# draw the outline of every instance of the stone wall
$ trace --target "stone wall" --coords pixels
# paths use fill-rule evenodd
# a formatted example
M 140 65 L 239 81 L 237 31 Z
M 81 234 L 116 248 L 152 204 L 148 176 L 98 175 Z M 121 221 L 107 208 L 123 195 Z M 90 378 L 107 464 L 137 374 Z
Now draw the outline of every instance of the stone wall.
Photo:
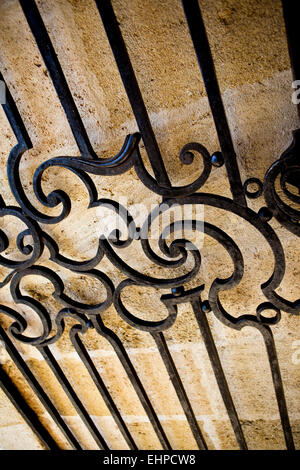
M 265 172 L 291 142 L 291 131 L 298 127 L 296 108 L 291 101 L 291 73 L 280 0 L 202 0 L 201 6 L 243 181 L 253 176 L 263 179 Z M 181 163 L 178 156 L 183 145 L 192 141 L 203 143 L 211 153 L 219 149 L 218 140 L 180 0 L 114 0 L 113 3 L 148 110 L 170 179 L 175 186 L 189 184 L 200 174 L 202 164 L 197 157 L 189 168 Z M 92 0 L 38 0 L 38 5 L 93 146 L 99 156 L 108 157 L 118 152 L 126 135 L 138 130 L 98 13 Z M 47 209 L 36 200 L 32 188 L 33 173 L 40 163 L 54 156 L 79 154 L 68 123 L 18 2 L 14 0 L 1 0 L 0 5 L 0 67 L 18 107 L 33 143 L 33 148 L 24 154 L 21 165 L 22 180 L 28 197 L 37 208 L 51 215 L 58 213 L 58 209 Z M 253 449 L 284 449 L 284 441 L 266 353 L 261 334 L 248 327 L 239 332 L 226 327 L 210 313 L 208 318 L 249 447 Z M 210 365 L 208 356 L 191 309 L 183 303 L 176 324 L 165 333 L 170 349 L 210 449 L 236 449 L 237 445 Z M 196 445 L 175 392 L 151 336 L 133 328 L 123 321 L 112 307 L 103 314 L 104 323 L 118 334 L 143 382 L 174 448 L 179 449 L 195 449 Z M 207 207 L 204 214 L 206 222 L 216 223 L 232 237 L 241 249 L 245 260 L 245 276 L 236 288 L 222 293 L 222 301 L 232 315 L 255 314 L 256 306 L 265 300 L 259 286 L 271 276 L 274 262 L 269 245 L 252 226 L 231 213 Z M 59 243 L 63 255 L 79 260 L 88 259 L 95 254 L 104 214 L 99 207 L 87 210 L 88 195 L 84 186 L 74 174 L 64 169 L 53 168 L 44 172 L 43 187 L 46 194 L 55 189 L 67 189 L 72 201 L 72 210 L 67 219 L 56 225 L 41 226 Z M 160 445 L 144 411 L 118 359 L 110 345 L 93 330 L 87 330 L 85 342 L 139 447 L 145 449 L 159 449 Z M 113 448 L 124 449 L 126 444 L 68 338 L 69 321 L 66 333 L 51 349 L 95 421 Z M 283 312 L 281 322 L 273 328 L 296 446 L 300 447 L 300 364 L 293 360 L 295 341 L 299 341 L 299 318 Z M 18 343 L 18 348 L 65 419 L 87 450 L 95 448 L 95 443 L 86 430 L 76 412 L 35 347 Z M 149 208 L 161 200 L 140 182 L 134 170 L 123 175 L 114 177 L 92 176 L 100 195 L 114 199 L 127 198 L 128 207 L 142 202 Z M 1 391 L 0 412 L 0 447 L 7 449 L 34 449 L 43 447 Z M 201 250 L 202 262 L 199 274 L 187 287 L 205 284 L 204 300 L 213 279 L 230 275 L 233 267 L 227 251 L 206 235 Z M 93 278 L 65 270 L 49 260 L 49 253 L 46 248 L 37 264 L 53 268 L 65 282 L 67 293 L 76 300 L 93 303 L 103 298 L 104 291 Z M 287 267 L 285 277 L 277 292 L 292 301 L 299 298 L 299 244 L 297 238 L 272 219 L 270 225 L 276 230 L 286 251 Z M 141 318 L 160 319 L 166 314 L 159 299 L 162 292 L 151 288 L 127 288 L 124 300 L 130 311 Z M 28 401 L 63 448 L 70 447 L 10 360 L 4 348 L 0 346 L 1 362 Z M 141 252 L 137 241 L 119 255 L 138 271 L 158 277 L 169 277 L 186 272 L 191 262 L 172 271 L 153 265 Z M 22 292 L 40 301 L 53 317 L 63 307 L 52 296 L 53 286 L 43 278 L 28 275 L 22 283 Z M 5 171 L 8 154 L 16 142 L 2 109 L 0 115 L 1 142 L 0 149 L 1 193 L 7 205 L 16 203 L 9 187 Z M 39 334 L 40 325 L 36 314 L 27 306 L 13 304 L 8 285 L 0 291 L 0 302 L 15 309 L 29 321 L 31 335 Z M 230 197 L 225 167 L 214 169 L 203 190 Z M 125 277 L 105 258 L 98 267 L 117 285 Z M 0 220 L 0 226 L 11 239 L 21 230 L 13 217 L 6 217 Z M 22 257 L 13 243 L 5 253 L 13 258 Z M 257 211 L 265 202 L 261 199 L 249 201 L 249 207 Z M 12 321 L 0 314 L 2 325 L 7 326 Z M 1 281 L 9 271 L 1 267 Z M 151 172 L 142 144 L 143 159 Z

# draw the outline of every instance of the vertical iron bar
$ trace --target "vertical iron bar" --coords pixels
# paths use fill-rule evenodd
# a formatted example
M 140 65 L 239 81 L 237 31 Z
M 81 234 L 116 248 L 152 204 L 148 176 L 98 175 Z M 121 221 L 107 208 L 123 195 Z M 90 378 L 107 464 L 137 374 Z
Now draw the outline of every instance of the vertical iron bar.
M 14 133 L 18 142 L 26 148 L 28 149 L 32 148 L 32 144 L 29 136 L 22 119 L 16 105 L 0 71 L 0 79 L 5 83 L 6 93 L 6 103 L 2 104 L 3 109 Z
M 93 320 L 93 324 L 98 333 L 106 339 L 111 344 L 119 359 L 143 407 L 164 450 L 173 450 L 166 435 L 144 388 L 128 355 L 122 343 L 116 334 L 111 330 L 105 326 L 99 315 Z
M 286 401 L 284 391 L 280 370 L 273 334 L 271 330 L 268 326 L 264 326 L 264 328 L 260 330 L 262 334 L 264 339 L 269 361 L 277 402 L 280 415 L 281 422 L 286 444 L 288 450 L 295 450 L 292 432 L 289 419 Z
M 4 342 L 7 352 L 16 366 L 22 374 L 33 391 L 41 402 L 72 447 L 77 450 L 81 450 L 81 446 L 64 421 L 48 396 L 45 392 L 43 388 L 39 383 L 14 345 L 2 327 L 0 325 L 0 339 Z
M 88 371 L 93 381 L 96 386 L 115 421 L 126 442 L 131 450 L 137 450 L 137 447 L 122 417 L 109 392 L 91 358 L 84 345 L 79 337 L 79 336 L 76 332 L 71 339 L 74 346 L 78 354 Z
M 236 410 L 234 404 L 228 385 L 217 350 L 205 313 L 202 312 L 199 298 L 191 300 L 192 307 L 202 335 L 208 354 L 214 373 L 221 395 L 229 417 L 240 449 L 247 450 L 247 446 Z
M 95 0 L 113 53 L 129 100 L 143 140 L 156 179 L 159 184 L 165 187 L 170 187 L 170 182 L 160 152 L 150 121 L 146 108 L 124 41 L 119 27 L 118 22 L 112 7 L 110 0 Z
M 39 11 L 34 0 L 18 0 L 37 44 L 54 86 L 66 115 L 73 134 L 82 156 L 95 158 L 96 156 L 93 150 L 86 131 L 68 85 L 62 69 Z
M 38 437 L 43 443 L 47 449 L 54 450 L 58 450 L 59 447 L 52 437 L 45 428 L 40 421 L 37 415 L 24 399 L 17 388 L 14 384 L 1 365 L 0 366 L 0 386 L 9 399 L 13 404 L 17 410 L 28 424 L 32 430 Z
M 87 411 L 70 383 L 50 350 L 47 346 L 42 347 L 38 346 L 37 348 L 40 352 L 51 369 L 76 410 L 78 414 L 90 432 L 95 441 L 101 450 L 110 450 L 107 444 Z
M 299 2 L 294 0 L 282 0 L 283 16 L 284 16 L 288 46 L 293 77 L 293 81 L 300 80 L 300 68 L 299 45 L 299 41 L 300 37 L 299 32 L 299 16 L 297 13 L 299 6 Z M 297 103 L 297 108 L 299 117 L 300 119 L 300 103 Z
M 194 437 L 200 450 L 207 450 L 207 446 L 199 426 L 183 385 L 180 377 L 167 345 L 164 335 L 160 332 L 161 333 L 151 333 L 151 334 L 155 341 L 168 373 L 178 397 L 187 419 Z
M 183 7 L 201 72 L 207 95 L 215 124 L 227 172 L 234 201 L 243 206 L 247 205 L 236 158 L 236 156 L 226 115 L 216 75 L 212 56 L 204 24 L 198 2 L 198 0 L 182 0 Z

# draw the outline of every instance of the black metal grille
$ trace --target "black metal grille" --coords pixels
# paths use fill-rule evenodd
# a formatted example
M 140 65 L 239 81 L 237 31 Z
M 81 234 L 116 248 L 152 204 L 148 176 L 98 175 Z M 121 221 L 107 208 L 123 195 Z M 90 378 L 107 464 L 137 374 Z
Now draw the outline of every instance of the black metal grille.
M 110 445 L 95 424 L 51 351 L 51 345 L 60 338 L 64 330 L 64 318 L 70 317 L 77 322 L 70 330 L 71 342 L 90 375 L 130 449 L 138 449 L 134 439 L 82 340 L 87 328 L 94 328 L 114 349 L 150 421 L 163 449 L 171 449 L 169 438 L 120 338 L 104 324 L 100 314 L 113 304 L 121 317 L 132 326 L 152 335 L 183 409 L 188 423 L 199 449 L 208 447 L 169 349 L 164 333 L 176 320 L 178 303 L 190 303 L 196 319 L 238 444 L 241 449 L 248 448 L 207 318 L 210 311 L 226 326 L 239 330 L 247 326 L 255 328 L 261 333 L 267 352 L 283 431 L 287 448 L 294 449 L 293 439 L 276 350 L 271 327 L 280 320 L 281 311 L 298 315 L 300 311 L 300 300 L 292 302 L 275 293 L 285 273 L 285 256 L 280 240 L 268 222 L 273 217 L 294 234 L 299 235 L 299 212 L 280 199 L 275 187 L 275 180 L 280 177 L 281 187 L 288 199 L 298 204 L 300 198 L 287 190 L 286 182 L 299 188 L 299 130 L 294 131 L 294 142 L 266 173 L 264 183 L 253 177 L 242 183 L 203 21 L 197 0 L 181 0 L 205 86 L 221 149 L 212 155 L 201 144 L 189 143 L 180 152 L 182 163 L 192 162 L 194 152 L 199 152 L 203 159 L 203 173 L 192 183 L 182 187 L 173 187 L 170 182 L 117 20 L 109 0 L 95 0 L 140 132 L 127 136 L 120 152 L 110 159 L 101 159 L 94 152 L 41 16 L 34 0 L 19 1 L 66 115 L 80 152 L 80 157 L 57 157 L 47 160 L 38 167 L 33 177 L 33 186 L 36 197 L 46 207 L 63 206 L 58 216 L 49 216 L 36 209 L 27 198 L 20 179 L 20 162 L 23 154 L 33 145 L 13 99 L 7 88 L 7 100 L 3 107 L 18 143 L 10 152 L 7 165 L 7 172 L 11 190 L 19 206 L 8 206 L 0 198 L 0 216 L 10 215 L 21 220 L 28 228 L 17 237 L 17 248 L 28 257 L 26 261 L 13 261 L 0 255 L 0 264 L 12 270 L 0 286 L 9 284 L 14 303 L 30 306 L 37 314 L 43 327 L 42 335 L 35 338 L 26 335 L 27 320 L 14 309 L 1 305 L 0 312 L 13 320 L 7 332 L 0 326 L 0 336 L 12 360 L 70 444 L 75 449 L 82 449 L 79 440 L 65 422 L 49 397 L 14 345 L 12 339 L 35 346 L 46 361 L 100 449 L 109 449 Z M 188 290 L 183 285 L 194 278 L 200 268 L 200 253 L 185 240 L 177 239 L 168 247 L 161 243 L 162 252 L 172 260 L 159 257 L 151 250 L 147 236 L 148 224 L 137 228 L 128 210 L 115 201 L 100 198 L 90 174 L 114 176 L 126 172 L 132 167 L 144 185 L 162 197 L 165 210 L 173 205 L 202 204 L 223 209 L 239 216 L 250 224 L 265 238 L 273 253 L 275 261 L 273 274 L 261 287 L 266 298 L 265 302 L 257 306 L 257 315 L 243 315 L 237 318 L 226 311 L 219 298 L 219 293 L 237 285 L 243 276 L 244 264 L 240 249 L 228 235 L 216 226 L 205 222 L 201 229 L 197 220 L 190 221 L 191 228 L 208 234 L 224 247 L 234 263 L 234 271 L 228 279 L 216 279 L 210 287 L 208 300 L 201 301 L 202 285 Z M 120 239 L 120 234 L 116 231 L 109 237 L 100 237 L 96 256 L 85 262 L 74 261 L 62 255 L 55 240 L 41 229 L 40 224 L 56 224 L 68 216 L 72 203 L 65 191 L 57 190 L 48 195 L 43 192 L 42 183 L 43 171 L 52 166 L 63 167 L 75 173 L 88 189 L 91 208 L 107 204 L 128 223 L 128 237 L 126 241 Z M 43 252 L 44 246 L 48 248 L 53 262 L 71 271 L 86 274 L 98 280 L 106 290 L 106 301 L 96 305 L 85 304 L 73 300 L 64 293 L 64 285 L 58 274 L 48 268 L 35 264 Z M 139 319 L 127 310 L 121 299 L 122 290 L 130 285 L 172 289 L 169 294 L 162 295 L 161 300 L 168 310 L 168 318 L 155 322 Z M 190 253 L 194 259 L 194 266 L 187 274 L 171 279 L 159 279 L 142 274 L 128 265 L 117 255 L 116 248 L 126 248 L 134 239 L 140 240 L 142 249 L 152 262 L 162 266 L 173 267 L 182 265 Z M 54 449 L 59 446 L 26 402 L 3 368 L 0 368 L 0 384 L 2 388 L 47 448 Z M 65 306 L 57 315 L 53 326 L 49 314 L 40 302 L 21 293 L 20 282 L 26 275 L 35 274 L 49 280 L 54 286 L 53 296 Z M 224 163 L 233 199 L 212 194 L 197 192 L 209 177 L 212 166 L 219 167 Z M 294 79 L 300 78 L 297 50 L 297 26 L 291 3 L 287 0 L 283 4 Z M 107 275 L 95 268 L 104 256 L 128 278 L 115 287 Z M 263 192 L 267 207 L 262 207 L 257 214 L 247 207 L 247 197 L 258 198 Z M 139 142 L 142 138 L 154 174 L 153 178 L 145 167 L 139 151 Z M 0 231 L 0 244 L 2 253 L 10 242 L 5 233 Z M 267 318 L 263 314 L 268 308 L 274 312 L 273 318 Z M 258 188 L 254 193 L 249 191 L 249 185 L 255 181 Z M 32 236 L 33 244 L 25 245 L 24 240 L 27 235 Z M 163 210 L 159 205 L 151 216 L 157 217 Z M 168 227 L 171 233 L 178 229 L 175 222 Z

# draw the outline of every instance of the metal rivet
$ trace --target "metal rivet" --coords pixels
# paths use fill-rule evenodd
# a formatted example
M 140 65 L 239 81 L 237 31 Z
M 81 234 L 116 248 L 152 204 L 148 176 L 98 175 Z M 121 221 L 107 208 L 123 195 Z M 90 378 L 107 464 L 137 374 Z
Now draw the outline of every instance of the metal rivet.
M 175 287 L 171 289 L 172 294 L 177 297 L 181 295 L 182 295 L 182 294 L 184 291 L 184 287 L 182 286 L 178 287 Z
M 266 207 L 259 208 L 258 215 L 262 221 L 266 222 L 270 220 L 271 220 L 272 216 L 273 216 L 271 211 Z
M 211 308 L 208 300 L 206 300 L 201 303 L 201 308 L 204 313 L 208 313 L 211 312 Z
M 221 167 L 224 163 L 224 159 L 222 153 L 219 151 L 217 151 L 213 153 L 211 157 L 211 162 L 213 166 L 217 167 Z

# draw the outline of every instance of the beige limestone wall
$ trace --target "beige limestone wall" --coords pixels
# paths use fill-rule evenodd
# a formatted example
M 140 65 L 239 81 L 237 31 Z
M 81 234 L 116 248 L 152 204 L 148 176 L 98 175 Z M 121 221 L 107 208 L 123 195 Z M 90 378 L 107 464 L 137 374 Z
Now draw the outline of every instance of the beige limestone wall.
M 270 165 L 291 142 L 291 131 L 298 126 L 295 106 L 291 102 L 291 75 L 280 0 L 202 0 L 201 5 L 243 181 L 252 176 L 262 178 Z M 114 0 L 113 3 L 172 183 L 179 186 L 194 181 L 201 171 L 201 162 L 196 158 L 191 167 L 183 167 L 178 158 L 180 147 L 191 141 L 201 142 L 212 154 L 219 146 L 207 99 L 180 2 L 173 0 Z M 102 157 L 111 156 L 119 151 L 126 134 L 136 131 L 137 127 L 93 0 L 38 0 L 38 5 L 95 151 Z M 56 214 L 58 209 L 47 209 L 38 203 L 32 189 L 32 177 L 37 166 L 48 158 L 61 155 L 78 155 L 77 147 L 54 89 L 17 1 L 1 0 L 0 5 L 0 65 L 33 142 L 33 148 L 22 157 L 21 174 L 25 190 L 32 203 L 45 213 Z M 223 325 L 210 313 L 209 321 L 249 447 L 257 449 L 282 449 L 284 442 L 267 357 L 260 334 L 249 327 L 237 333 Z M 171 353 L 180 373 L 197 418 L 211 449 L 236 449 L 237 445 L 217 387 L 203 342 L 190 308 L 182 304 L 176 324 L 166 334 Z M 111 308 L 102 315 L 106 325 L 114 330 L 124 343 L 152 401 L 173 447 L 177 449 L 196 449 L 195 441 L 185 421 L 183 411 L 150 335 L 131 328 Z M 255 312 L 256 306 L 265 300 L 259 286 L 270 277 L 274 264 L 270 247 L 254 228 L 236 216 L 221 210 L 205 208 L 205 221 L 215 223 L 232 236 L 240 248 L 246 261 L 244 278 L 237 287 L 222 294 L 221 301 L 234 316 Z M 44 225 L 43 229 L 57 241 L 65 255 L 81 261 L 95 255 L 103 212 L 99 209 L 87 210 L 88 194 L 80 180 L 69 171 L 55 168 L 45 172 L 43 186 L 46 193 L 54 189 L 67 189 L 72 201 L 72 210 L 67 219 L 56 226 Z M 118 359 L 109 344 L 90 329 L 84 339 L 92 356 L 139 447 L 146 449 L 160 449 L 160 444 Z M 93 418 L 112 448 L 124 449 L 126 444 L 70 342 L 67 330 L 63 337 L 51 348 Z M 283 312 L 281 322 L 273 328 L 296 446 L 300 447 L 300 365 L 292 359 L 299 336 L 299 318 Z M 95 445 L 68 399 L 40 355 L 32 346 L 16 345 L 84 447 L 92 450 Z M 125 175 L 113 177 L 92 176 L 100 196 L 112 198 L 127 197 L 129 206 L 142 201 L 149 208 L 160 198 L 146 189 L 132 170 Z M 0 418 L 0 447 L 7 449 L 43 447 L 1 393 Z M 204 300 L 213 279 L 231 274 L 232 263 L 228 255 L 214 240 L 205 237 L 200 272 L 188 287 L 205 283 Z M 277 232 L 286 251 L 287 269 L 278 293 L 292 301 L 299 298 L 299 241 L 272 219 L 270 224 Z M 66 284 L 66 290 L 74 299 L 92 303 L 103 298 L 104 293 L 97 282 L 85 275 L 72 273 L 52 263 L 47 248 L 38 263 L 56 270 Z M 130 288 L 125 291 L 127 307 L 140 318 L 159 319 L 166 314 L 159 300 L 162 291 L 148 288 Z M 1 362 L 38 415 L 63 448 L 69 445 L 0 346 Z M 8 154 L 16 141 L 2 110 L 0 114 L 0 156 L 1 192 L 6 204 L 16 204 L 9 188 L 5 170 Z M 139 271 L 158 277 L 178 275 L 186 271 L 190 263 L 171 272 L 148 262 L 136 241 L 120 256 Z M 22 291 L 43 303 L 53 318 L 62 306 L 52 298 L 52 285 L 43 278 L 28 276 L 22 284 Z M 27 307 L 14 305 L 7 285 L 0 292 L 1 303 L 14 308 L 29 321 L 31 335 L 39 334 L 40 326 L 35 314 Z M 215 169 L 202 191 L 230 196 L 225 168 Z M 99 266 L 116 284 L 124 278 L 105 258 Z M 11 216 L 0 221 L 0 227 L 11 237 L 21 230 Z M 21 256 L 13 243 L 5 253 L 15 259 Z M 264 204 L 262 199 L 249 201 L 249 206 L 257 211 Z M 6 326 L 11 322 L 1 314 L 1 324 Z M 1 280 L 9 272 L 1 267 Z

